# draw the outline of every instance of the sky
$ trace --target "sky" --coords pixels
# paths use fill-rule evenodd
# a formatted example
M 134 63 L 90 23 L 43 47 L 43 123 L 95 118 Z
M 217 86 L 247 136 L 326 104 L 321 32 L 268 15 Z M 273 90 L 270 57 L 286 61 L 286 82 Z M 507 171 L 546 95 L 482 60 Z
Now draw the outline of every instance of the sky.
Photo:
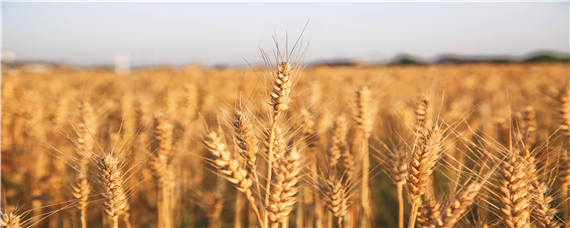
M 475 55 L 523 55 L 542 50 L 569 53 L 569 2 L 499 2 L 361 2 L 357 3 L 343 2 L 220 2 L 216 3 L 196 2 L 173 2 L 169 3 L 147 2 L 2 2 L 2 51 L 14 52 L 18 61 L 35 60 L 61 62 L 76 65 L 90 65 L 113 64 L 115 52 L 128 52 L 133 66 L 164 64 L 179 65 L 195 62 L 206 66 L 221 65 L 243 66 L 248 62 L 254 64 L 263 63 L 260 48 L 271 54 L 275 48 L 274 36 L 283 49 L 287 40 L 291 48 L 307 24 L 303 36 L 303 48 L 308 44 L 305 63 L 333 59 L 353 59 L 371 62 L 387 61 L 403 53 L 429 59 L 444 54 Z

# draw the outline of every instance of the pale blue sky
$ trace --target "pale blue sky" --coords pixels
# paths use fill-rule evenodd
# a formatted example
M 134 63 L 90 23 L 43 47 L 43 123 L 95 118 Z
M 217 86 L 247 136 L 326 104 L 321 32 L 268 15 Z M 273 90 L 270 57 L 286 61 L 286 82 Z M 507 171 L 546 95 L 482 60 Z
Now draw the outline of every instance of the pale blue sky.
M 222 64 L 241 65 L 245 64 L 244 58 L 253 63 L 263 62 L 257 46 L 270 51 L 273 47 L 273 35 L 276 30 L 279 40 L 284 43 L 286 30 L 291 43 L 297 38 L 306 23 L 310 19 L 304 37 L 311 40 L 305 62 L 336 58 L 353 58 L 369 61 L 387 60 L 398 54 L 406 53 L 426 58 L 448 53 L 470 55 L 521 55 L 540 50 L 549 50 L 567 53 L 569 49 L 569 2 L 547 3 L 481 3 L 449 2 L 427 3 L 326 3 L 322 2 L 304 3 L 199 3 L 195 2 L 161 3 L 66 2 L 52 3 L 30 2 L 2 2 L 2 49 L 15 52 L 19 60 L 37 60 L 62 61 L 73 64 L 113 64 L 113 54 L 118 51 L 130 52 L 133 65 L 166 63 L 178 65 L 194 61 L 207 65 Z

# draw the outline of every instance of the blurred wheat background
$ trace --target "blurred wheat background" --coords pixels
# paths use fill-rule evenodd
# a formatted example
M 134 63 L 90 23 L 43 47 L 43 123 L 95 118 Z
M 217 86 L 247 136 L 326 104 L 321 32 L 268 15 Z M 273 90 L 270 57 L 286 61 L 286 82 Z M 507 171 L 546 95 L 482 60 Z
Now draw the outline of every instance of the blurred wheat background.
M 334 67 L 293 68 L 298 78 L 291 88 L 289 108 L 282 111 L 277 120 L 278 138 L 272 143 L 280 155 L 271 162 L 281 161 L 286 153 L 296 150 L 298 170 L 290 203 L 285 204 L 289 213 L 279 213 L 290 227 L 338 227 L 337 220 L 346 227 L 362 226 L 398 227 L 398 195 L 403 193 L 404 218 L 408 218 L 414 198 L 409 176 L 418 149 L 433 129 L 440 130 L 437 155 L 432 158 L 433 173 L 425 180 L 417 224 L 432 223 L 425 209 L 440 217 L 454 209 L 446 203 L 471 182 L 482 186 L 461 212 L 456 227 L 507 226 L 509 217 L 504 211 L 511 207 L 502 199 L 509 197 L 503 182 L 503 166 L 513 157 L 531 156 L 534 162 L 525 165 L 518 179 L 528 182 L 518 194 L 527 201 L 518 209 L 528 211 L 523 223 L 539 227 L 553 223 L 564 224 L 568 206 L 568 89 L 568 68 L 566 64 L 472 64 L 441 66 Z M 250 203 L 264 216 L 273 210 L 264 205 L 268 160 L 268 137 L 263 134 L 272 128 L 274 110 L 270 103 L 273 78 L 270 69 L 204 69 L 197 65 L 189 65 L 183 69 L 161 68 L 146 69 L 119 76 L 110 70 L 83 70 L 62 67 L 43 73 L 14 69 L 2 72 L 2 173 L 3 213 L 22 214 L 21 224 L 45 227 L 79 227 L 84 212 L 84 226 L 111 225 L 112 206 L 107 205 L 109 194 L 100 163 L 106 155 L 118 159 L 117 170 L 123 196 L 117 223 L 122 227 L 194 227 L 260 226 Z M 235 159 L 236 165 L 250 181 L 246 196 L 233 174 L 228 174 L 222 159 Z M 227 157 L 210 153 L 212 140 L 222 145 Z M 367 187 L 369 194 L 364 207 L 362 189 Z M 368 168 L 362 165 L 364 158 L 369 160 Z M 275 176 L 279 171 L 273 166 Z

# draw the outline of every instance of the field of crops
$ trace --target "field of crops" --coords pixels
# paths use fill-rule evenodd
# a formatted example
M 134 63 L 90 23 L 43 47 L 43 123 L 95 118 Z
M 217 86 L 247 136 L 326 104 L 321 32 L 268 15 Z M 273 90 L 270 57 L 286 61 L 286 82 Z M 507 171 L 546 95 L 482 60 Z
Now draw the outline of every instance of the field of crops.
M 569 147 L 570 99 L 568 64 L 482 64 L 332 67 L 328 66 L 308 67 L 292 62 L 273 61 L 267 68 L 204 68 L 196 64 L 178 68 L 161 67 L 135 70 L 128 74 L 117 74 L 111 70 L 61 67 L 40 73 L 16 68 L 2 69 L 1 98 L 1 226 L 6 227 L 386 227 L 560 227 L 570 223 L 569 209 L 570 161 Z

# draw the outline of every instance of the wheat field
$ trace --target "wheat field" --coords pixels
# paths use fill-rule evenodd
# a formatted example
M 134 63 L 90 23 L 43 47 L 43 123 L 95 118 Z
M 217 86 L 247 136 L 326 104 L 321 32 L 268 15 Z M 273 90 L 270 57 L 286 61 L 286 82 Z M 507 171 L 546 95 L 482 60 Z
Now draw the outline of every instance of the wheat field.
M 567 63 L 489 64 L 331 67 L 327 66 L 305 67 L 302 63 L 279 58 L 262 67 L 232 68 L 206 68 L 193 64 L 180 68 L 162 67 L 138 69 L 128 74 L 118 74 L 109 69 L 60 67 L 41 72 L 17 68 L 2 69 L 1 158 L 1 226 L 6 227 L 312 227 L 566 227 L 570 222 L 569 210 L 570 160 L 569 148 L 570 112 L 569 67 Z

